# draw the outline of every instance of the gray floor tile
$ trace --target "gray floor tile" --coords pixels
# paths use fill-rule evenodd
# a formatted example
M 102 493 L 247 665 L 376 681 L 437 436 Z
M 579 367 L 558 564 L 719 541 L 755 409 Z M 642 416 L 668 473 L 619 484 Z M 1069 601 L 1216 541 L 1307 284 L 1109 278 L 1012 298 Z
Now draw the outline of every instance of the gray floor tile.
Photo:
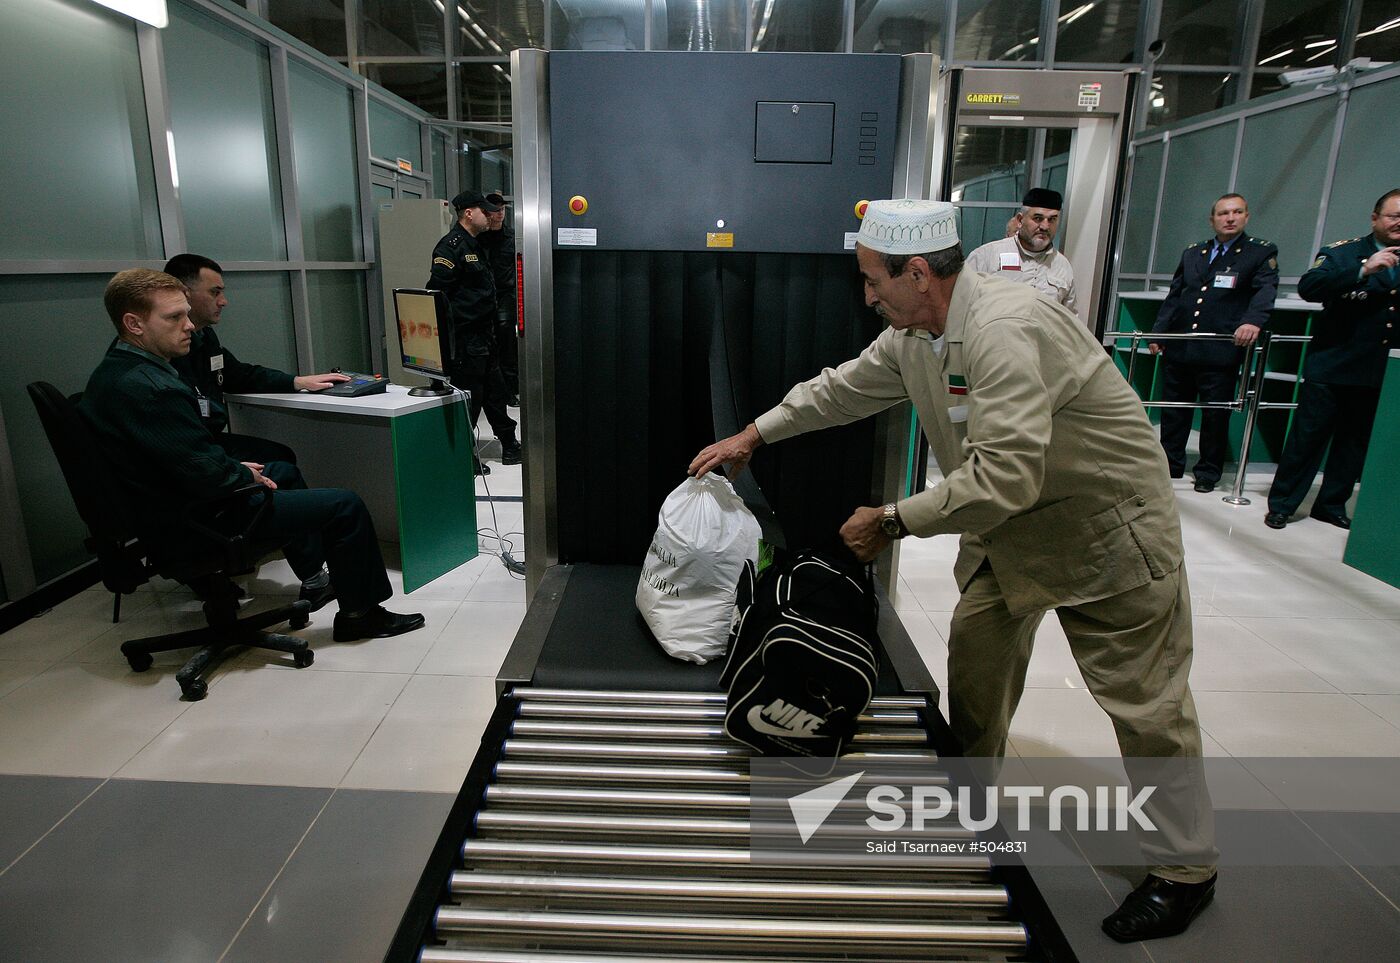
M 224 963 L 301 963 L 308 960 L 381 961 L 453 801 L 453 794 L 338 789 L 228 954 Z
M 14 960 L 91 961 L 216 960 L 238 930 L 326 800 L 331 790 L 110 780 L 0 879 L 0 955 Z
M 1400 842 L 1400 813 L 1299 813 L 1301 819 L 1344 859 L 1351 863 L 1357 872 L 1396 905 L 1400 907 L 1400 866 L 1394 857 Z
M 0 775 L 0 827 L 0 871 L 5 868 L 103 782 L 98 779 L 33 776 Z

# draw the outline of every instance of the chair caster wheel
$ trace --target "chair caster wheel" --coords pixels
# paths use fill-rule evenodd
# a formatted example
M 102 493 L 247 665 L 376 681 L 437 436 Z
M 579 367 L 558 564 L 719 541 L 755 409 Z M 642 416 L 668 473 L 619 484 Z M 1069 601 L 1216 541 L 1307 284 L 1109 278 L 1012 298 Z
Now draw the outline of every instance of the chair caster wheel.
M 127 660 L 130 667 L 134 672 L 143 672 L 149 669 L 153 664 L 153 658 L 150 654 L 144 653 L 137 653 L 127 656 Z
M 200 701 L 207 695 L 208 685 L 204 680 L 196 679 L 182 686 L 182 694 L 189 701 Z
M 288 625 L 291 630 L 298 630 L 306 627 L 309 623 L 309 616 L 302 611 L 291 616 L 288 621 Z
M 314 660 L 314 652 L 309 649 L 302 652 L 293 653 L 294 663 L 297 668 L 304 668 L 313 664 Z

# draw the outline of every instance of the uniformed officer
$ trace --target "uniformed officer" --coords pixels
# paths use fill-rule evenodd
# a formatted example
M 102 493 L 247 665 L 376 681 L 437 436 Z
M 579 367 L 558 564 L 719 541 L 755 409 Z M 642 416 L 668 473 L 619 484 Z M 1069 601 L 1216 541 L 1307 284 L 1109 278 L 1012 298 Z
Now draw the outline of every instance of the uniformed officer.
M 478 238 L 489 228 L 488 215 L 501 209 L 477 190 L 464 190 L 451 200 L 458 222 L 434 247 L 430 278 L 425 287 L 446 292 L 453 324 L 454 347 L 451 373 L 454 384 L 470 392 L 470 418 L 474 429 L 483 407 L 495 435 L 502 445 L 502 464 L 520 464 L 521 450 L 516 437 L 516 423 L 506 411 L 506 392 L 493 347 L 497 317 L 496 293 L 491 266 Z M 490 471 L 478 462 L 479 474 Z
M 478 240 L 488 255 L 496 288 L 497 316 L 495 345 L 505 388 L 508 407 L 519 407 L 518 362 L 518 347 L 519 335 L 516 325 L 517 303 L 516 249 L 513 228 L 509 221 L 503 195 L 494 192 L 486 195 L 488 201 L 499 206 L 499 210 L 487 214 L 488 230 L 479 236 Z
M 1351 527 L 1345 506 L 1361 473 L 1378 403 L 1388 353 L 1394 343 L 1400 296 L 1400 188 L 1380 196 L 1371 215 L 1372 234 L 1334 243 L 1322 250 L 1297 285 L 1300 296 L 1323 304 L 1324 310 L 1314 326 L 1305 362 L 1297 409 L 1269 495 L 1267 526 L 1282 529 L 1304 500 L 1331 441 L 1321 488 L 1309 516 L 1345 529 Z
M 237 460 L 259 463 L 285 462 L 295 465 L 296 457 L 292 449 L 276 441 L 228 432 L 228 416 L 224 393 L 318 391 L 349 378 L 345 374 L 335 373 L 300 376 L 242 361 L 220 343 L 215 327 L 220 323 L 222 310 L 228 305 L 222 269 L 215 261 L 197 254 L 185 253 L 171 258 L 163 270 L 185 284 L 190 305 L 190 317 L 195 327 L 189 353 L 171 362 L 199 399 L 200 411 L 216 443 Z
M 180 550 L 191 512 L 205 511 L 204 522 L 235 531 L 250 524 L 252 540 L 282 543 L 290 567 L 305 581 L 328 565 L 333 589 L 318 594 L 321 603 L 338 596 L 341 606 L 334 619 L 333 638 L 338 641 L 398 635 L 423 626 L 423 616 L 390 613 L 380 605 L 392 595 L 369 512 L 356 494 L 344 489 L 287 489 L 254 464 L 241 463 L 214 443 L 200 411 L 199 398 L 170 363 L 188 352 L 195 331 L 183 282 L 168 274 L 142 269 L 119 272 L 108 284 L 103 300 L 118 335 L 89 380 L 79 406 L 115 476 L 144 541 L 153 546 Z M 219 498 L 217 513 L 200 505 Z M 239 489 L 261 485 L 256 492 L 239 494 Z M 258 510 L 270 498 L 271 511 Z M 294 466 L 284 466 L 299 479 Z
M 1077 309 L 1073 269 L 1068 259 L 1054 247 L 1053 241 L 1059 226 L 1062 198 L 1059 192 L 1043 188 L 1033 188 L 1024 195 L 1022 207 L 1007 225 L 1007 237 L 986 243 L 975 249 L 966 259 L 968 269 L 984 273 L 995 273 L 1026 284 L 1072 311 Z
M 1181 339 L 1148 344 L 1152 354 L 1163 353 L 1164 401 L 1227 403 L 1235 397 L 1243 351 L 1256 341 L 1260 330 L 1268 324 L 1278 285 L 1277 248 L 1274 243 L 1244 234 L 1250 215 L 1245 197 L 1231 192 L 1214 201 L 1209 219 L 1214 234 L 1210 239 L 1186 247 L 1153 327 L 1154 332 L 1231 334 L 1234 341 Z M 1230 412 L 1226 409 L 1201 409 L 1200 455 L 1193 469 L 1196 492 L 1212 492 L 1218 483 L 1229 452 L 1228 432 Z M 1173 479 L 1184 476 L 1186 445 L 1195 413 L 1192 408 L 1164 408 L 1161 415 L 1161 440 Z
M 961 591 L 949 634 L 949 721 L 967 756 L 1001 758 L 1024 682 L 1036 629 L 1047 610 L 1055 609 L 1086 683 L 1113 723 L 1130 777 L 1143 784 L 1136 759 L 1173 760 L 1170 785 L 1155 782 L 1152 821 L 1160 831 L 1142 844 L 1153 870 L 1103 926 L 1115 940 L 1136 941 L 1180 933 L 1212 896 L 1215 880 L 1212 807 L 1201 767 L 1202 740 L 1187 679 L 1192 657 L 1192 626 L 1177 507 L 1164 456 L 1142 406 L 1086 325 L 1065 308 L 999 276 L 965 270 L 955 228 L 956 209 L 944 202 L 899 200 L 871 202 L 859 232 L 856 253 L 869 305 L 890 325 L 860 356 L 791 389 L 782 402 L 739 433 L 701 450 L 688 468 L 696 477 L 725 463 L 741 471 L 759 445 L 873 415 L 910 400 L 945 478 L 938 485 L 882 507 L 859 507 L 839 532 L 854 554 L 868 561 L 902 535 L 962 534 L 953 574 Z

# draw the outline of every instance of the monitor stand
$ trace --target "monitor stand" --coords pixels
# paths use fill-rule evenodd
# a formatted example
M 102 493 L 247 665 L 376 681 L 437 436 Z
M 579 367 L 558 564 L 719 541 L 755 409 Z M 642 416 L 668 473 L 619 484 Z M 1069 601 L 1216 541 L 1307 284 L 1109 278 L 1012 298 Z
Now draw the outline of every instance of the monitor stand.
M 449 386 L 445 380 L 431 376 L 429 385 L 411 388 L 408 393 L 410 397 L 439 397 L 453 394 L 453 388 Z

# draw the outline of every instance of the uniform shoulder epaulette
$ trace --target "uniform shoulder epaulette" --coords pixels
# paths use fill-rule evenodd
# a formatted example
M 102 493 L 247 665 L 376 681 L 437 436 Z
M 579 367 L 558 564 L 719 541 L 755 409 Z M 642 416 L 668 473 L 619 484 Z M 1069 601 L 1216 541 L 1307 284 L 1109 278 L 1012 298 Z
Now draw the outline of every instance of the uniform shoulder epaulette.
M 1337 241 L 1328 245 L 1329 248 L 1333 248 L 1340 247 L 1364 239 L 1360 236 L 1352 238 Z
M 1250 240 L 1254 243 L 1264 246 L 1276 246 L 1273 242 L 1269 240 L 1251 236 Z

